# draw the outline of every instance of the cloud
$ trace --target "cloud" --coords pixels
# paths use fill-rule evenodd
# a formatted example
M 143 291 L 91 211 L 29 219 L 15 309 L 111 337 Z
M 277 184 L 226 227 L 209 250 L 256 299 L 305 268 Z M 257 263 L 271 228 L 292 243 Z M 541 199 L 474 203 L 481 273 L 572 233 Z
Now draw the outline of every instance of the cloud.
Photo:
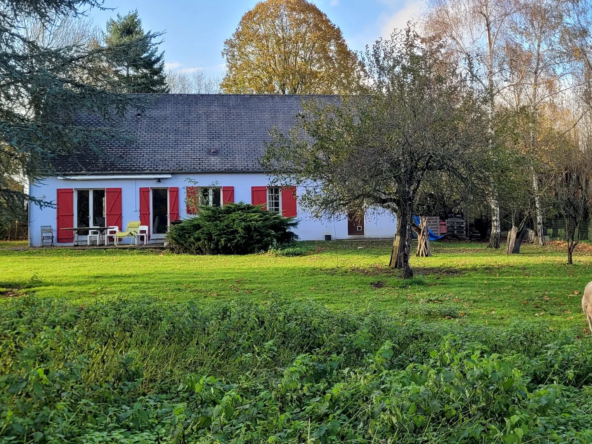
M 407 0 L 398 11 L 391 15 L 386 14 L 382 14 L 379 20 L 379 23 L 381 27 L 381 36 L 386 37 L 390 36 L 395 28 L 398 29 L 405 29 L 409 21 L 414 22 L 418 21 L 427 6 L 426 0 Z
M 178 69 L 179 72 L 184 73 L 192 73 L 196 72 L 201 71 L 204 69 L 200 67 L 188 67 L 186 68 Z
M 171 71 L 175 71 L 181 73 L 192 73 L 200 71 L 201 71 L 205 68 L 199 67 L 184 67 L 183 63 L 175 62 L 165 62 L 165 69 Z
M 165 68 L 168 70 L 175 70 L 181 67 L 181 63 L 177 62 L 165 62 Z

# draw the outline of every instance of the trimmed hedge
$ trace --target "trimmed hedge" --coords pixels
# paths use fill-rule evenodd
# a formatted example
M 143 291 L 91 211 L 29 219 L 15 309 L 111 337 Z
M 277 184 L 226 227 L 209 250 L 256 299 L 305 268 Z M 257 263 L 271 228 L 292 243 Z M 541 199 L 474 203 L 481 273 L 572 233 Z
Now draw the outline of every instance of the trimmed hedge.
M 294 241 L 297 237 L 291 230 L 297 226 L 297 222 L 292 218 L 286 218 L 278 214 L 266 211 L 260 207 L 247 204 L 227 204 L 223 207 L 200 207 L 199 216 L 188 219 L 177 225 L 171 227 L 167 235 L 172 251 L 177 253 L 200 254 L 251 254 L 266 251 L 276 246 Z

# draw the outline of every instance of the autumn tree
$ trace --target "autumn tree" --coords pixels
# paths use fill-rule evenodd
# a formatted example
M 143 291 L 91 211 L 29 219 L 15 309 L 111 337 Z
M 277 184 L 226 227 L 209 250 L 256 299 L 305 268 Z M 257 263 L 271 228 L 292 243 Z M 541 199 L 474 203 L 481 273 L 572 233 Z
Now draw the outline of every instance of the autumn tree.
M 300 200 L 312 213 L 320 216 L 345 214 L 353 208 L 380 208 L 397 215 L 397 230 L 389 266 L 402 270 L 405 278 L 414 276 L 409 264 L 411 248 L 413 220 L 424 182 L 436 183 L 436 177 L 453 177 L 462 182 L 468 183 L 489 164 L 486 137 L 486 121 L 481 100 L 454 63 L 448 63 L 438 44 L 425 42 L 410 28 L 406 33 L 395 33 L 388 39 L 378 41 L 366 51 L 364 58 L 364 88 L 356 96 L 342 96 L 338 103 L 319 100 L 305 102 L 305 110 L 298 118 L 298 124 L 288 135 L 274 131 L 263 164 L 277 183 L 284 184 L 300 184 L 306 189 Z
M 221 85 L 224 92 L 231 93 L 293 94 L 323 94 L 344 93 L 356 81 L 358 73 L 358 60 L 355 54 L 349 50 L 340 30 L 314 5 L 305 0 L 267 0 L 259 3 L 242 17 L 237 29 L 230 39 L 226 40 L 223 51 L 228 71 Z

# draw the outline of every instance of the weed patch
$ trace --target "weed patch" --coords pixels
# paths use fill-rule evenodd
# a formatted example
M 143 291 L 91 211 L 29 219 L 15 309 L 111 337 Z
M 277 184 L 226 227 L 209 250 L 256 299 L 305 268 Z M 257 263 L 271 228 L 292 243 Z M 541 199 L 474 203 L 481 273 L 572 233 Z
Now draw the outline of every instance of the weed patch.
M 80 305 L 29 296 L 6 301 L 0 314 L 0 436 L 2 442 L 232 443 L 431 442 L 445 443 L 472 442 L 589 442 L 592 438 L 592 401 L 589 376 L 592 372 L 590 338 L 580 339 L 576 328 L 554 333 L 547 328 L 525 323 L 503 327 L 463 326 L 452 322 L 430 323 L 386 316 L 378 312 L 336 312 L 315 304 L 279 300 L 262 304 L 232 301 L 205 307 L 192 302 L 165 304 L 153 299 L 108 298 Z M 423 303 L 427 311 L 422 316 L 453 316 L 459 308 Z

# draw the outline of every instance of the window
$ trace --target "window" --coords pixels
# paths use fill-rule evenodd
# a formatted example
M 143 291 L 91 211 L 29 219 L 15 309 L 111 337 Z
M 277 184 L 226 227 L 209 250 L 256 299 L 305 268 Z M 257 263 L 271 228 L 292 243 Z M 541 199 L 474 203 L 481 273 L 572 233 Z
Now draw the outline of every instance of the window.
M 207 206 L 214 206 L 218 207 L 222 206 L 221 192 L 220 188 L 211 187 L 199 188 L 200 194 L 200 205 Z
M 101 189 L 102 190 L 76 190 L 77 197 L 76 200 L 76 227 L 82 227 L 105 226 L 105 190 Z M 79 235 L 87 235 L 89 232 L 79 232 Z
M 267 210 L 271 212 L 280 213 L 281 211 L 281 187 L 267 187 Z

